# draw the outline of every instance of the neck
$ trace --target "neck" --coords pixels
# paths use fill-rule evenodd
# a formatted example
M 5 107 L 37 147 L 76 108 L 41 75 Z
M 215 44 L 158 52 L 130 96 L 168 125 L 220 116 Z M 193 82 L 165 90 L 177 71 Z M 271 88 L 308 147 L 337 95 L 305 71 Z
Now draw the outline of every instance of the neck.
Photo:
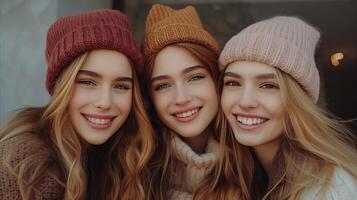
M 209 128 L 208 128 L 199 135 L 192 137 L 181 137 L 182 140 L 191 147 L 191 148 L 195 153 L 200 154 L 204 153 L 208 142 L 208 140 L 210 136 L 211 129 Z
M 258 158 L 264 169 L 268 175 L 270 180 L 271 180 L 274 173 L 273 162 L 279 148 L 281 140 L 279 139 L 263 145 L 253 147 L 254 151 Z

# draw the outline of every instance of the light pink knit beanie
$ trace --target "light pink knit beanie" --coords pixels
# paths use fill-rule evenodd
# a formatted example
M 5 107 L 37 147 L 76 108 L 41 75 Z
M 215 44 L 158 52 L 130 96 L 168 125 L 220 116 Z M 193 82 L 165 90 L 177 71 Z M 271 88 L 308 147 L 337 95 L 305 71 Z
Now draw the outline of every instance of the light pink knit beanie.
M 309 25 L 300 19 L 295 17 L 278 16 L 258 22 L 249 26 L 233 37 L 227 42 L 222 51 L 219 60 L 220 69 L 223 70 L 230 64 L 236 61 L 253 61 L 267 64 L 271 66 L 276 67 L 295 78 L 302 86 L 315 102 L 317 102 L 319 92 L 320 80 L 314 57 L 315 49 L 317 43 L 320 37 L 320 33 L 313 27 Z

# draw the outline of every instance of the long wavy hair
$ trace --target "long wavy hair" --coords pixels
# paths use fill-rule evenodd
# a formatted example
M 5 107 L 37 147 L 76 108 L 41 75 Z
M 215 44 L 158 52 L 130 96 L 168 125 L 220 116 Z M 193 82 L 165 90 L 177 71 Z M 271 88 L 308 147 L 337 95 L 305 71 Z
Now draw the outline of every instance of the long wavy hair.
M 142 83 L 145 87 L 143 93 L 147 100 L 147 107 L 151 116 L 153 125 L 160 137 L 159 140 L 160 145 L 155 154 L 155 158 L 151 164 L 151 185 L 149 192 L 152 199 L 166 199 L 172 182 L 171 178 L 177 169 L 175 168 L 177 161 L 174 157 L 172 148 L 170 144 L 173 137 L 169 128 L 162 124 L 154 108 L 151 96 L 151 78 L 154 67 L 154 65 L 157 54 L 152 56 L 145 61 L 145 67 L 142 73 Z M 191 43 L 176 43 L 172 45 L 183 48 L 189 52 L 201 62 L 205 66 L 206 66 L 214 82 L 218 84 L 219 76 L 219 72 L 217 60 L 217 56 L 211 51 L 203 46 Z M 214 119 L 210 125 L 212 127 L 215 139 L 218 135 L 216 129 L 216 119 Z M 217 97 L 218 99 L 218 91 L 216 87 Z
M 216 172 L 214 184 L 219 184 L 220 177 L 235 177 L 229 181 L 233 183 L 240 179 L 241 186 L 249 192 L 244 194 L 245 199 L 298 199 L 305 189 L 319 185 L 320 186 L 318 195 L 322 199 L 330 184 L 332 173 L 336 167 L 342 168 L 356 178 L 357 176 L 357 162 L 355 144 L 356 136 L 351 133 L 346 126 L 341 123 L 332 114 L 317 106 L 298 83 L 291 76 L 280 70 L 276 69 L 284 110 L 284 135 L 277 154 L 274 159 L 273 164 L 275 170 L 274 174 L 280 178 L 274 182 L 270 182 L 269 177 L 262 166 L 251 148 L 240 144 L 235 139 L 232 130 L 228 124 L 227 120 L 223 117 L 219 120 L 224 124 L 226 131 L 221 132 L 221 147 L 225 156 L 221 157 L 219 164 L 219 168 Z
M 49 165 L 54 163 L 59 166 L 62 177 L 57 177 L 58 182 L 65 188 L 64 199 L 87 199 L 88 192 L 96 198 L 101 199 L 145 199 L 144 185 L 143 182 L 145 179 L 142 172 L 146 170 L 146 166 L 152 155 L 155 145 L 155 136 L 149 120 L 143 107 L 138 80 L 135 70 L 133 66 L 133 105 L 127 120 L 111 138 L 104 145 L 106 150 L 103 154 L 101 169 L 95 172 L 98 178 L 94 181 L 102 187 L 96 187 L 94 191 L 87 191 L 87 171 L 86 161 L 87 159 L 88 145 L 83 143 L 71 124 L 68 114 L 68 105 L 72 94 L 76 76 L 88 53 L 85 53 L 74 60 L 61 74 L 56 83 L 53 95 L 48 105 L 38 108 L 26 108 L 21 111 L 5 125 L 0 134 L 1 141 L 5 140 L 16 135 L 24 135 L 29 133 L 38 146 L 42 148 L 42 151 L 31 152 L 30 156 L 13 166 L 11 161 L 16 155 L 10 153 L 2 162 L 12 174 L 16 176 L 23 199 L 30 199 L 35 191 L 35 187 L 46 173 L 55 174 L 55 172 L 50 171 Z M 20 131 L 15 131 L 19 127 L 24 127 L 24 125 L 30 125 Z

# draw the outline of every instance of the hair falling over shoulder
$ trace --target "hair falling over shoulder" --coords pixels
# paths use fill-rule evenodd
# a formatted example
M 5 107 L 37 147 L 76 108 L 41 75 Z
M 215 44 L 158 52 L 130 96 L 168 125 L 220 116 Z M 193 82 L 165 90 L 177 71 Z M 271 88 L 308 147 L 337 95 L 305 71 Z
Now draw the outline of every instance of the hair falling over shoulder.
M 82 199 L 85 195 L 86 180 L 85 173 L 81 164 L 81 145 L 69 122 L 66 110 L 77 73 L 81 65 L 85 58 L 85 55 L 79 57 L 62 73 L 57 82 L 53 96 L 51 100 L 47 106 L 39 108 L 26 108 L 21 111 L 12 119 L 7 123 L 1 132 L 1 142 L 15 136 L 28 137 L 28 140 L 21 140 L 17 142 L 26 142 L 30 141 L 31 145 L 36 146 L 36 151 L 29 152 L 30 155 L 25 159 L 19 161 L 16 166 L 12 166 L 12 161 L 16 155 L 16 144 L 8 150 L 10 153 L 4 161 L 4 165 L 16 178 L 18 182 L 22 197 L 25 199 L 31 199 L 36 188 L 36 186 L 46 174 L 51 172 L 49 166 L 56 166 L 57 173 L 51 173 L 56 175 L 56 179 L 59 180 L 65 191 L 64 195 L 64 199 Z
M 356 148 L 355 144 L 356 138 L 345 125 L 339 122 L 335 116 L 316 105 L 297 82 L 289 75 L 277 69 L 277 74 L 283 102 L 285 109 L 285 118 L 284 122 L 285 130 L 285 137 L 280 148 L 280 154 L 281 158 L 276 158 L 276 166 L 281 166 L 282 170 L 285 175 L 284 182 L 273 189 L 266 199 L 297 199 L 303 190 L 318 183 L 323 183 L 319 195 L 323 197 L 324 192 L 329 185 L 330 178 L 335 168 L 342 168 L 357 179 L 357 167 Z
M 333 116 L 316 105 L 298 83 L 291 77 L 287 74 L 277 69 L 277 75 L 285 112 L 284 122 L 285 134 L 278 153 L 275 158 L 273 165 L 282 178 L 275 183 L 270 183 L 267 175 L 253 152 L 249 148 L 238 143 L 235 139 L 232 131 L 223 116 L 220 121 L 223 125 L 223 129 L 220 141 L 223 154 L 219 162 L 215 175 L 214 188 L 219 188 L 220 180 L 222 178 L 235 187 L 239 184 L 241 189 L 243 199 L 299 199 L 300 196 L 304 189 L 314 186 L 318 183 L 323 183 L 319 193 L 321 198 L 329 185 L 330 178 L 335 168 L 342 168 L 348 172 L 354 177 L 357 178 L 357 164 L 356 151 L 354 142 L 356 138 L 350 131 Z
M 100 177 L 105 177 L 104 183 L 107 185 L 102 188 L 111 188 L 113 192 L 102 190 L 102 195 L 100 195 L 98 199 L 148 199 L 149 177 L 148 173 L 149 169 L 148 165 L 151 160 L 156 147 L 156 137 L 150 121 L 142 104 L 143 100 L 141 96 L 140 89 L 136 73 L 134 70 L 133 77 L 134 82 L 133 99 L 133 108 L 127 120 L 121 129 L 120 134 L 121 134 L 120 139 L 116 139 L 110 148 L 110 152 L 108 155 L 108 159 L 114 159 L 115 162 L 110 163 L 106 167 L 109 172 L 101 171 L 105 173 Z M 118 162 L 120 166 L 118 167 Z
M 97 173 L 100 175 L 96 183 L 103 186 L 94 191 L 87 191 L 86 162 L 86 155 L 87 151 L 86 146 L 80 139 L 71 125 L 67 112 L 67 108 L 71 95 L 77 74 L 85 59 L 87 54 L 84 54 L 73 61 L 61 74 L 56 83 L 55 89 L 51 100 L 48 105 L 42 108 L 26 108 L 19 112 L 14 118 L 9 121 L 1 131 L 1 141 L 5 140 L 17 135 L 28 135 L 35 144 L 41 151 L 36 150 L 27 158 L 21 161 L 14 167 L 11 162 L 12 158 L 16 155 L 8 154 L 6 160 L 2 161 L 11 173 L 15 176 L 18 181 L 21 192 L 24 199 L 31 199 L 36 186 L 41 180 L 43 174 L 47 173 L 57 175 L 57 179 L 63 187 L 64 191 L 63 199 L 87 199 L 87 193 L 92 194 L 99 199 L 145 199 L 146 194 L 144 182 L 146 178 L 143 174 L 152 155 L 155 146 L 155 137 L 148 118 L 142 105 L 142 101 L 137 77 L 134 69 L 133 80 L 134 80 L 133 101 L 133 107 L 128 119 L 108 143 L 109 147 L 104 159 L 103 168 Z M 59 166 L 60 174 L 57 168 L 54 174 L 48 166 Z

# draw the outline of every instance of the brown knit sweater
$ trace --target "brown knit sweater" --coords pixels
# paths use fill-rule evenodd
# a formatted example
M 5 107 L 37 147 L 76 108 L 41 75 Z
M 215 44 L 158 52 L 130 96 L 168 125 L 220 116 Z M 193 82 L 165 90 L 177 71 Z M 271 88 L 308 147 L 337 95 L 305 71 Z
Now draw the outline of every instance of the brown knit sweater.
M 211 172 L 215 165 L 218 159 L 219 155 L 219 144 L 215 139 L 211 138 L 209 140 L 204 154 L 198 154 L 191 149 L 191 147 L 184 142 L 178 137 L 174 136 L 171 144 L 173 149 L 174 155 L 179 162 L 176 168 L 177 170 L 173 179 L 173 188 L 170 189 L 170 199 L 181 200 L 188 200 L 193 198 L 193 194 L 207 175 Z
M 17 178 L 12 174 L 10 172 L 6 166 L 5 167 L 4 161 L 11 150 L 14 155 L 11 159 L 11 168 L 15 167 L 20 161 L 24 159 L 34 151 L 39 151 L 38 142 L 29 134 L 24 135 L 19 135 L 4 139 L 0 141 L 0 200 L 18 200 L 23 199 L 17 182 Z M 61 176 L 58 169 L 58 166 L 49 166 L 49 167 L 53 173 L 54 171 L 56 175 L 48 173 L 45 174 L 38 184 L 35 185 L 35 191 L 32 192 L 30 199 L 33 200 L 52 200 L 63 199 L 64 189 L 63 184 L 61 185 L 57 177 Z

